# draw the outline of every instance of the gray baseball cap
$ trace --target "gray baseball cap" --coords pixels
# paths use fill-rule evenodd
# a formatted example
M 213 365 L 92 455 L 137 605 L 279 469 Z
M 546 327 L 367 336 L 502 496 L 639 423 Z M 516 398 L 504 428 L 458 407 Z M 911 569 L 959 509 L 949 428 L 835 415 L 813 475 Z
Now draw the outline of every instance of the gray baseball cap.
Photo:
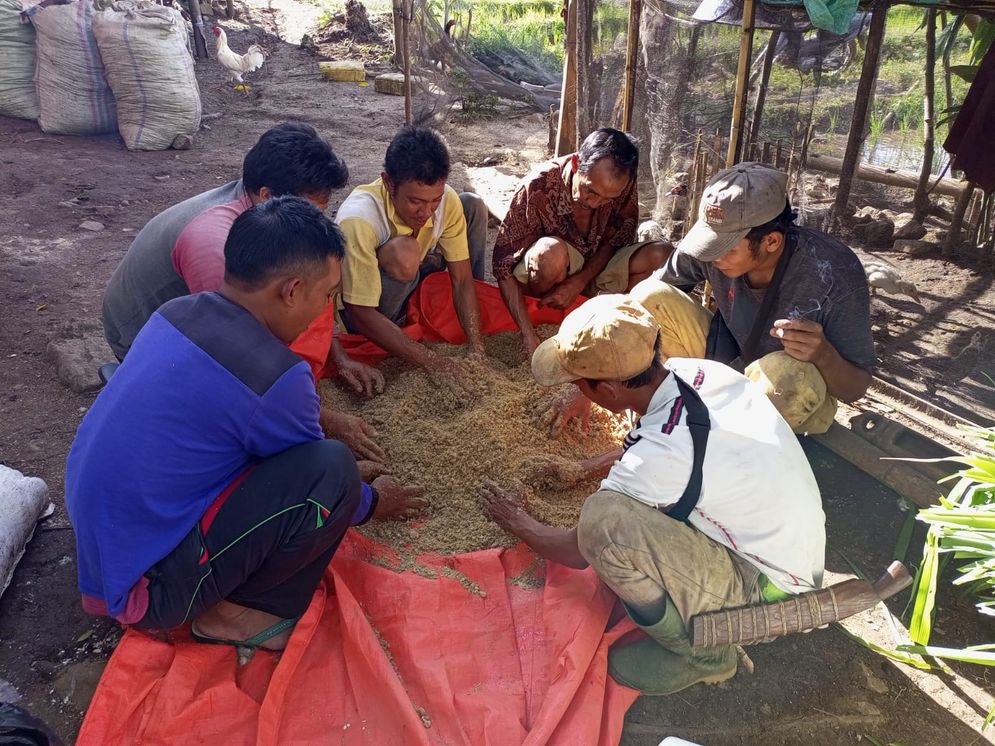
M 715 261 L 735 247 L 753 228 L 769 222 L 782 213 L 787 203 L 787 174 L 758 162 L 743 162 L 717 173 L 708 184 L 703 193 L 696 223 L 678 245 L 680 252 L 704 262 Z

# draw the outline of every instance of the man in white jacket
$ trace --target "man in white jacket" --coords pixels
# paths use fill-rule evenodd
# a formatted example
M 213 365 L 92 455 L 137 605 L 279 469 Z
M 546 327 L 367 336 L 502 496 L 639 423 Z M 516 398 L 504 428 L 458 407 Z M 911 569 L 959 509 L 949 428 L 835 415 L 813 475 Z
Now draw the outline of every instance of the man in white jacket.
M 591 401 L 614 412 L 632 410 L 641 416 L 613 461 L 600 490 L 587 498 L 576 529 L 561 529 L 543 525 L 524 512 L 524 495 L 489 482 L 480 490 L 485 509 L 492 519 L 548 559 L 579 568 L 590 566 L 619 597 L 631 618 L 645 630 L 649 639 L 611 649 L 608 670 L 617 681 L 648 694 L 670 694 L 698 682 L 715 683 L 734 676 L 738 664 L 734 646 L 697 650 L 690 647 L 685 625 L 698 613 L 780 599 L 821 586 L 825 543 L 824 516 L 818 487 L 797 439 L 760 386 L 725 365 L 707 360 L 661 359 L 660 327 L 644 306 L 624 295 L 597 296 L 566 317 L 558 333 L 538 347 L 531 362 L 536 381 L 548 386 L 572 382 Z

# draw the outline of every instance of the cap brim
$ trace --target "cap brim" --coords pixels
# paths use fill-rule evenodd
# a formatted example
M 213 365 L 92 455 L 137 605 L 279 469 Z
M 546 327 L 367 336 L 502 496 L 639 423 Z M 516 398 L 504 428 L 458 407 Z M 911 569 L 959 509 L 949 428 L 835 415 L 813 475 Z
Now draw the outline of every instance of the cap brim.
M 534 378 L 541 386 L 554 386 L 570 382 L 581 378 L 564 369 L 559 362 L 558 355 L 557 340 L 553 337 L 542 342 L 537 348 L 532 356 L 531 365 Z
M 705 220 L 698 220 L 677 246 L 679 252 L 703 262 L 709 262 L 717 260 L 730 251 L 747 235 L 749 231 L 726 233 L 717 233 Z

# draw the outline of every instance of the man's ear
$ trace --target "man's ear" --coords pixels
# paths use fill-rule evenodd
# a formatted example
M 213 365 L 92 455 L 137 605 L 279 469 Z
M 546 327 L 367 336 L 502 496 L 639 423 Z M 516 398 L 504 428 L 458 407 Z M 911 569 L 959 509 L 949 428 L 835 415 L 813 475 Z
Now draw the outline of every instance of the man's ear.
M 775 230 L 765 235 L 763 239 L 763 249 L 769 253 L 774 253 L 784 246 L 785 236 L 783 232 L 779 230 Z
M 578 152 L 577 154 L 576 152 L 571 155 L 571 165 L 575 171 L 578 168 L 579 160 Z
M 258 198 L 260 202 L 264 202 L 273 196 L 271 189 L 267 186 L 261 186 L 257 193 Z
M 394 186 L 389 176 L 386 171 L 381 171 L 381 178 L 389 194 L 393 194 L 394 190 Z
M 280 284 L 280 295 L 285 304 L 291 307 L 295 307 L 300 301 L 303 295 L 304 288 L 302 277 L 293 276 L 286 279 Z
M 615 401 L 619 395 L 621 384 L 614 381 L 598 381 L 593 383 L 592 387 L 599 396 L 605 398 L 610 401 Z

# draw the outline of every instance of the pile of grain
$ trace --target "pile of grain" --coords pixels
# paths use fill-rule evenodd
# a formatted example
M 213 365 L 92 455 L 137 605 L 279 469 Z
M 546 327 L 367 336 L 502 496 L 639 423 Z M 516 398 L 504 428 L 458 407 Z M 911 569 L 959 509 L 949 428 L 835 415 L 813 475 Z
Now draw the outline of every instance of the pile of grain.
M 483 515 L 478 503 L 477 488 L 485 478 L 507 486 L 523 484 L 538 462 L 553 456 L 576 461 L 616 448 L 626 427 L 608 412 L 595 407 L 589 435 L 571 431 L 551 440 L 541 422 L 541 414 L 550 400 L 561 392 L 537 386 L 522 358 L 520 336 L 508 333 L 495 335 L 486 340 L 490 368 L 476 368 L 483 393 L 472 406 L 462 407 L 448 391 L 435 385 L 424 372 L 389 359 L 381 367 L 387 381 L 386 393 L 369 401 L 356 399 L 329 382 L 323 382 L 321 392 L 323 404 L 359 415 L 378 429 L 380 443 L 387 452 L 391 473 L 405 483 L 422 484 L 432 505 L 424 520 L 412 522 L 370 522 L 360 529 L 367 535 L 410 556 L 428 551 L 450 554 L 512 544 L 516 541 Z M 559 490 L 527 488 L 527 510 L 540 520 L 551 525 L 574 526 L 585 497 L 597 489 L 597 481 L 588 481 Z M 434 351 L 449 356 L 465 356 L 465 348 L 435 344 Z

